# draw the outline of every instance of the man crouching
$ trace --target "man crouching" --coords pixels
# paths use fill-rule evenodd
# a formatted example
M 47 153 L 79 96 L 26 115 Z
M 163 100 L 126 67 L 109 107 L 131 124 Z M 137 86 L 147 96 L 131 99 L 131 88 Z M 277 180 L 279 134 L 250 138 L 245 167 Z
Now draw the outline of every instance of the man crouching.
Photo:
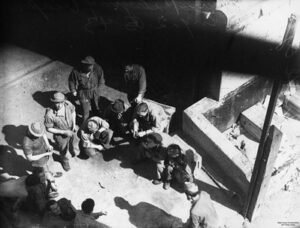
M 109 123 L 99 117 L 95 116 L 88 119 L 83 125 L 83 127 L 81 131 L 81 141 L 83 149 L 86 155 L 90 157 L 96 155 L 97 150 L 101 151 L 102 150 L 110 148 L 110 143 L 113 135 L 113 131 L 109 128 Z

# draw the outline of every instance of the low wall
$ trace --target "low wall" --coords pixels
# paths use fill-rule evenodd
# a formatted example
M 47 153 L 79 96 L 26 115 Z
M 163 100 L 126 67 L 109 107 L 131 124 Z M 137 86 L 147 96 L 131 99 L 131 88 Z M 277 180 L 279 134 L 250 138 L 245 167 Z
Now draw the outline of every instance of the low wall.
M 202 112 L 205 117 L 220 131 L 223 132 L 236 122 L 240 114 L 245 110 L 257 103 L 263 100 L 266 95 L 270 93 L 272 84 L 270 80 L 262 77 L 255 77 L 250 80 L 230 93 L 219 102 L 215 103 L 212 107 Z
M 183 132 L 187 135 L 200 146 L 203 159 L 210 160 L 212 161 L 207 165 L 214 169 L 218 169 L 218 173 L 221 177 L 221 179 L 216 178 L 223 184 L 230 189 L 242 196 L 246 196 L 249 185 L 249 180 L 246 179 L 250 177 L 251 173 L 251 165 L 247 158 L 230 143 L 222 133 L 207 120 L 205 116 L 200 113 L 197 109 L 197 105 L 193 105 L 184 111 L 183 116 Z

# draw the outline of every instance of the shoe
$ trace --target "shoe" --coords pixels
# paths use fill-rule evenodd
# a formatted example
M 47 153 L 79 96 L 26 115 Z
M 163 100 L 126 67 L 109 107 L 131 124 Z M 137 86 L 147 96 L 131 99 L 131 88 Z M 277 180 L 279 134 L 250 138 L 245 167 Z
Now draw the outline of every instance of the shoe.
M 70 170 L 71 168 L 68 161 L 62 161 L 62 166 L 63 168 L 66 172 Z
M 165 190 L 169 189 L 170 187 L 170 182 L 164 182 L 163 187 Z
M 159 179 L 156 179 L 151 182 L 155 185 L 161 184 L 163 182 Z

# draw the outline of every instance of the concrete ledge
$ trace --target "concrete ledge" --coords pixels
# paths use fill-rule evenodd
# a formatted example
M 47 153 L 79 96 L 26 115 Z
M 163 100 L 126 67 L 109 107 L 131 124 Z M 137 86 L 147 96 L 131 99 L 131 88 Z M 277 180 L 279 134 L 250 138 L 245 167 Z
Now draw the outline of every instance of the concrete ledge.
M 293 94 L 295 95 L 285 97 L 283 105 L 283 107 L 291 116 L 292 117 L 298 120 L 300 120 L 300 95 L 296 93 L 297 94 Z
M 251 174 L 251 167 L 249 166 L 250 162 L 228 141 L 224 135 L 205 118 L 205 116 L 200 113 L 192 107 L 190 107 L 184 111 L 183 116 L 183 129 L 184 133 L 194 140 L 203 150 L 202 153 L 204 153 L 203 157 L 209 157 L 216 163 L 210 164 L 218 167 L 222 170 L 223 174 L 226 178 L 222 179 L 227 182 L 223 184 L 227 187 L 243 196 L 245 196 L 247 192 L 249 184 L 247 177 L 249 178 Z
M 9 45 L 3 45 L 0 49 L 0 63 L 1 67 L 0 72 L 0 88 L 1 88 L 20 79 L 21 78 L 29 74 L 50 63 L 51 61 L 49 58 L 18 47 Z
M 250 133 L 258 142 L 260 139 L 262 130 L 267 110 L 261 103 L 257 103 L 257 104 L 244 111 L 241 115 L 241 119 L 240 120 L 241 124 L 248 133 Z M 282 124 L 285 119 L 284 118 L 279 116 L 278 116 L 275 112 L 273 116 L 272 123 L 279 129 L 281 129 Z
M 266 95 L 270 93 L 271 87 L 271 82 L 265 78 L 256 76 L 225 96 L 220 102 L 214 103 L 211 102 L 211 107 L 202 112 L 205 117 L 221 132 L 223 132 L 236 122 L 240 114 L 241 113 L 258 102 L 263 100 Z

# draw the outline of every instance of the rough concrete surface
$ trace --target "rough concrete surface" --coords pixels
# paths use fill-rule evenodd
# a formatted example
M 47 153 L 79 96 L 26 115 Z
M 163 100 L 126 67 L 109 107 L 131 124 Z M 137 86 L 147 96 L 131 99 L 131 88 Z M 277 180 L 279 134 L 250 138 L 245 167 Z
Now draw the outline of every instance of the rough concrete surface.
M 189 214 L 190 203 L 186 200 L 186 196 L 176 186 L 167 191 L 163 189 L 162 185 L 156 186 L 151 183 L 154 174 L 152 164 L 144 163 L 133 167 L 130 162 L 137 147 L 126 144 L 99 154 L 94 158 L 85 160 L 77 157 L 70 159 L 71 171 L 65 173 L 59 163 L 51 160 L 50 168 L 54 171 L 63 171 L 63 177 L 57 179 L 57 184 L 59 188 L 60 197 L 65 197 L 71 200 L 75 207 L 79 209 L 82 201 L 86 198 L 91 197 L 96 201 L 95 211 L 104 210 L 108 212 L 108 216 L 102 216 L 98 221 L 111 227 L 167 227 L 171 224 L 181 224 L 187 221 Z M 25 160 L 21 147 L 22 139 L 26 131 L 26 126 L 32 122 L 43 120 L 45 109 L 49 103 L 49 95 L 51 91 L 56 90 L 67 92 L 67 79 L 71 66 L 53 60 L 51 63 L 34 71 L 15 82 L 4 87 L 0 96 L 1 101 L 0 116 L 0 121 L 2 128 L 0 139 L 1 154 L 0 155 L 1 181 L 26 175 L 31 171 L 30 163 Z M 227 194 L 220 190 L 201 169 L 197 175 L 197 182 L 200 188 L 210 193 L 219 214 L 222 219 L 228 227 L 240 227 L 243 219 L 235 210 Z M 21 213 L 15 222 L 21 227 L 31 227 L 42 222 L 38 219 Z M 111 95 L 107 99 L 123 96 L 115 90 L 107 88 L 106 92 Z M 165 143 L 178 142 L 182 144 L 179 139 L 164 135 Z M 14 67 L 15 62 L 6 58 L 6 67 Z M 51 220 L 41 224 L 45 227 L 50 226 Z

